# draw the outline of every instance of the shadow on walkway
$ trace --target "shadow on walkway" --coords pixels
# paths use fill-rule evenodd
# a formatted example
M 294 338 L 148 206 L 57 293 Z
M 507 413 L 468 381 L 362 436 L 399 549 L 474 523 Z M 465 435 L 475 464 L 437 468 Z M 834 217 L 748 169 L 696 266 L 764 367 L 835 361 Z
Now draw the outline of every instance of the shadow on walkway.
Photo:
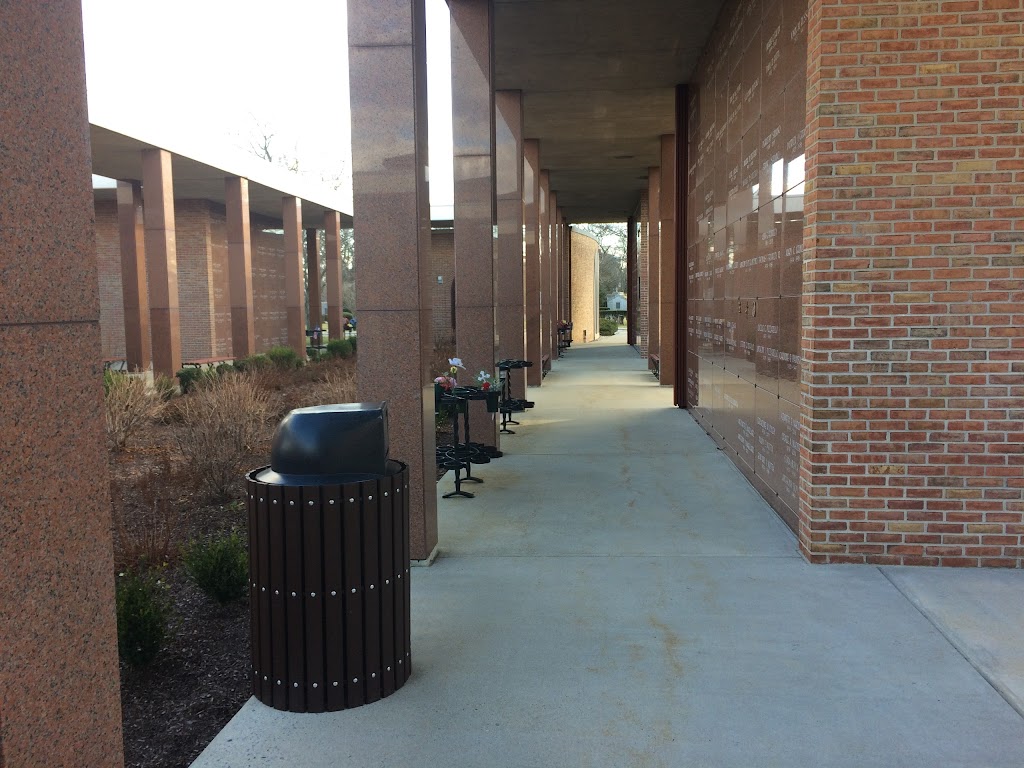
M 392 697 L 359 709 L 319 716 L 277 713 L 252 699 L 197 762 L 198 766 L 691 766 L 1024 766 L 1024 721 L 1015 709 L 1024 693 L 1024 654 L 1016 644 L 1024 618 L 1024 573 L 808 565 L 798 554 L 793 535 L 685 411 L 671 407 L 670 389 L 658 386 L 642 359 L 618 337 L 572 347 L 531 397 L 538 405 L 502 443 L 505 457 L 475 470 L 486 482 L 473 488 L 477 498 L 442 500 L 439 509 L 441 555 L 432 567 L 413 571 L 413 678 Z

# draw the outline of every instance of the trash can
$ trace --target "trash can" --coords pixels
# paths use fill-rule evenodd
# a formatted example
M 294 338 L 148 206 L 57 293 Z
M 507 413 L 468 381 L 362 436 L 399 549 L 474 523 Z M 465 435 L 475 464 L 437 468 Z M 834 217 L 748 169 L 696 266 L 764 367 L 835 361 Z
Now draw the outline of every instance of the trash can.
M 273 439 L 270 465 L 247 474 L 250 560 L 251 652 L 253 696 L 274 709 L 295 712 L 338 711 L 376 701 L 400 689 L 411 673 L 409 578 L 409 469 L 404 463 L 389 459 L 386 403 L 358 403 L 294 409 L 280 422 Z

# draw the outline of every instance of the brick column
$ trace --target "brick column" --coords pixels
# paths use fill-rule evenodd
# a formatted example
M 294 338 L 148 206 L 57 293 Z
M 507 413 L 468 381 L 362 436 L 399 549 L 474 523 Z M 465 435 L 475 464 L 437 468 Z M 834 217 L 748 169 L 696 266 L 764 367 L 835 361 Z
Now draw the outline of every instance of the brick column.
M 147 371 L 152 363 L 152 351 L 145 257 L 145 232 L 141 183 L 136 181 L 117 181 L 117 202 L 120 242 L 122 289 L 124 316 L 126 360 L 129 371 Z
M 454 157 L 454 213 L 456 350 L 468 369 L 462 377 L 468 384 L 481 369 L 495 375 L 496 348 L 494 236 L 495 211 L 494 154 L 494 114 L 492 80 L 492 5 L 490 0 L 449 0 L 451 20 L 452 93 Z M 470 419 L 473 426 L 472 439 L 491 445 L 498 445 L 498 422 L 494 414 L 488 414 L 484 401 L 470 403 Z
M 659 327 L 660 385 L 674 387 L 676 366 L 676 272 L 678 259 L 675 229 L 676 185 L 675 134 L 661 136 L 660 197 L 659 207 L 660 221 L 659 244 L 660 255 L 659 298 Z
M 357 379 L 359 398 L 370 401 L 387 400 L 390 417 L 391 456 L 409 463 L 411 472 L 411 555 L 419 560 L 429 556 L 437 543 L 433 382 L 429 367 L 432 359 L 429 196 L 425 170 L 427 165 L 425 32 L 423 0 L 405 0 L 382 4 L 377 0 L 348 0 L 355 236 L 360 255 L 355 263 L 359 294 L 358 320 L 359 344 Z
M 0 517 L 0 764 L 7 766 L 119 766 L 123 765 L 109 491 L 102 400 L 97 254 L 94 227 L 81 5 L 76 1 L 56 0 L 45 3 L 6 3 L 0 6 L 0 95 L 1 176 L 5 187 L 0 203 L 0 401 L 0 461 L 4 474 Z
M 305 231 L 307 275 L 308 307 L 308 324 L 310 328 L 320 327 L 322 323 L 321 274 L 320 267 L 318 229 L 308 227 Z
M 173 376 L 181 369 L 180 319 L 172 171 L 170 153 L 161 149 L 151 148 L 142 151 L 145 235 L 145 246 L 148 280 L 154 374 Z
M 558 277 L 558 267 L 560 260 L 560 241 L 559 211 L 557 203 L 557 193 L 551 192 L 549 200 L 550 219 L 549 238 L 548 283 L 550 287 L 551 304 L 549 335 L 552 361 L 558 357 L 558 335 L 557 331 L 558 323 L 561 318 L 561 306 L 560 289 Z
M 341 252 L 340 215 L 338 211 L 324 211 L 323 224 L 325 240 L 326 262 L 326 279 L 328 312 L 327 319 L 330 338 L 344 338 L 342 257 Z
M 305 295 L 303 273 L 303 261 L 301 200 L 292 196 L 285 196 L 282 200 L 282 215 L 284 235 L 283 247 L 285 260 L 285 285 L 288 343 L 304 360 L 306 355 L 305 318 Z
M 541 305 L 542 299 L 540 231 L 540 203 L 539 144 L 537 140 L 529 139 L 524 142 L 524 201 L 526 328 L 526 358 L 534 363 L 527 371 L 527 381 L 532 386 L 541 386 L 543 375 L 541 361 L 543 352 L 541 327 L 542 323 Z
M 226 177 L 225 183 L 226 217 L 229 257 L 229 288 L 231 307 L 232 355 L 236 360 L 255 353 L 255 319 L 252 274 L 251 236 L 249 206 L 248 179 L 239 177 Z
M 889 16 L 890 7 L 866 1 L 811 0 L 807 33 L 806 184 L 800 166 L 787 169 L 804 195 L 802 439 L 799 538 L 802 550 L 812 561 L 1021 567 L 1024 552 L 1024 313 L 1020 299 L 1024 277 L 1024 163 L 1020 148 L 1021 88 L 1018 80 L 1024 22 L 1019 2 L 945 3 L 939 16 L 923 4 L 897 4 L 898 16 Z
M 549 359 L 548 365 L 549 369 L 552 351 L 551 342 L 551 316 L 553 311 L 550 276 L 551 247 L 551 220 L 549 174 L 547 170 L 541 170 L 539 176 L 540 182 L 539 213 L 540 228 L 539 247 L 540 259 L 541 354 Z
M 627 222 L 627 253 L 626 258 L 627 288 L 626 292 L 627 298 L 627 343 L 633 347 L 637 344 L 636 324 L 637 314 L 636 309 L 637 301 L 636 280 L 637 264 L 636 266 L 637 252 L 636 230 L 637 226 L 635 217 L 630 217 Z
M 647 285 L 648 295 L 647 329 L 648 333 L 647 354 L 660 356 L 660 286 L 661 258 L 660 235 L 661 213 L 661 170 L 658 166 L 649 168 L 648 199 Z M 649 362 L 649 366 L 653 371 L 653 362 Z
M 496 105 L 496 171 L 498 234 L 496 261 L 498 291 L 497 295 L 498 359 L 527 359 L 525 340 L 525 300 L 524 241 L 523 234 L 524 216 L 522 93 L 518 91 L 499 91 L 495 93 Z M 520 397 L 525 391 L 526 377 L 524 368 L 511 371 L 513 389 Z

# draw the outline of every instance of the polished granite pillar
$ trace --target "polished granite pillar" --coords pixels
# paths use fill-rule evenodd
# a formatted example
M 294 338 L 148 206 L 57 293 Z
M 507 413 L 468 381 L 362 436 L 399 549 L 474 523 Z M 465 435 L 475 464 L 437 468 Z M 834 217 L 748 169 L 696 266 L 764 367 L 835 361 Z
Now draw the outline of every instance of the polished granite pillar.
M 659 337 L 660 373 L 659 378 L 661 385 L 671 386 L 675 385 L 676 355 L 676 284 L 677 254 L 675 230 L 675 203 L 676 189 L 675 134 L 661 135 L 661 167 L 659 212 L 660 216 L 660 260 Z
M 541 304 L 542 298 L 540 232 L 540 201 L 539 142 L 533 138 L 524 142 L 523 188 L 524 192 L 524 238 L 526 317 L 526 359 L 532 362 L 533 366 L 527 369 L 527 379 L 530 386 L 540 386 L 543 378 L 542 363 L 542 323 Z
M 496 117 L 496 188 L 498 228 L 498 240 L 496 245 L 497 303 L 498 359 L 526 359 L 525 304 L 523 173 L 523 132 L 522 93 L 518 91 L 497 91 L 495 95 Z M 525 368 L 511 371 L 513 390 L 520 398 L 525 391 L 526 377 Z
M 38 766 L 98 766 L 117 768 L 123 764 L 108 470 L 105 443 L 97 263 L 81 12 L 78 0 L 0 4 L 0 180 L 0 371 L 0 465 L 3 469 L 0 517 L 0 765 L 10 768 Z
M 494 251 L 495 199 L 494 112 L 492 78 L 492 5 L 490 0 L 449 0 L 451 31 L 454 184 L 454 218 L 456 350 L 467 369 L 463 377 L 469 384 L 481 370 L 496 376 L 496 336 L 495 255 Z M 498 421 L 481 400 L 469 403 L 473 439 L 488 445 L 498 446 Z
M 343 338 L 344 334 L 342 262 L 340 226 L 340 213 L 336 211 L 325 211 L 323 217 L 326 261 L 325 265 L 328 332 L 331 338 Z
M 175 376 L 181 367 L 180 313 L 171 153 L 157 147 L 142 150 L 145 241 L 154 375 Z
M 355 239 L 359 254 L 355 261 L 358 288 L 359 350 L 357 372 L 358 397 L 365 401 L 388 401 L 390 456 L 410 464 L 411 550 L 413 559 L 428 559 L 437 544 L 433 376 L 440 372 L 430 371 L 433 349 L 431 294 L 430 221 L 427 170 L 426 48 L 423 0 L 348 0 L 348 9 Z
M 551 191 L 549 199 L 550 220 L 549 239 L 548 282 L 550 287 L 551 307 L 550 319 L 549 340 L 552 360 L 558 357 L 558 338 L 557 329 L 561 316 L 560 300 L 558 280 L 559 246 L 559 237 L 557 193 Z
M 654 365 L 650 359 L 652 355 L 660 357 L 660 235 L 661 215 L 660 211 L 661 195 L 661 169 L 657 167 L 649 167 L 648 196 L 649 214 L 647 267 L 648 271 L 648 342 L 647 349 L 649 366 L 653 371 Z
M 308 328 L 316 328 L 321 326 L 323 322 L 321 300 L 321 278 L 318 229 L 313 228 L 307 228 L 305 237 L 306 253 L 308 304 Z
M 539 249 L 540 257 L 540 284 L 541 356 L 547 360 L 542 370 L 549 371 L 551 362 L 551 316 L 553 309 L 551 297 L 550 266 L 551 223 L 549 174 L 548 170 L 541 170 L 539 175 L 540 191 L 538 212 L 540 224 Z
M 630 217 L 627 221 L 626 279 L 627 283 L 626 295 L 627 299 L 627 343 L 632 346 L 637 344 L 636 322 L 637 312 L 636 313 L 637 292 L 636 287 L 637 233 L 636 217 Z
M 121 262 L 122 292 L 124 315 L 126 362 L 129 371 L 147 371 L 152 363 L 152 351 L 145 257 L 145 232 L 141 181 L 118 181 L 116 191 Z
M 229 287 L 231 310 L 232 355 L 236 360 L 255 353 L 255 319 L 253 289 L 252 258 L 248 179 L 241 177 L 225 177 L 226 224 L 228 237 Z
M 301 200 L 293 196 L 283 196 L 282 201 L 282 216 L 284 235 L 283 245 L 285 264 L 285 285 L 288 345 L 304 360 L 306 355 L 305 318 L 305 297 L 303 267 L 302 227 Z

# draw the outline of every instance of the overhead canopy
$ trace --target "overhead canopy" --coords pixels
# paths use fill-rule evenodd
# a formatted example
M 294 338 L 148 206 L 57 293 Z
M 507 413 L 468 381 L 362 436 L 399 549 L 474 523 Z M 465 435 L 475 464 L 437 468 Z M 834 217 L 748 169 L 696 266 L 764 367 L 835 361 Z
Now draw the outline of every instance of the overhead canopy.
M 641 191 L 647 187 L 648 167 L 660 165 L 660 135 L 675 133 L 675 86 L 688 81 L 706 44 L 723 0 L 495 0 L 495 88 L 523 91 L 525 138 L 540 139 L 541 167 L 550 171 L 550 188 L 558 194 L 558 203 L 570 222 L 623 221 L 633 213 Z
M 171 152 L 175 199 L 205 199 L 223 204 L 225 200 L 225 176 L 241 176 L 249 179 L 249 196 L 250 212 L 277 220 L 282 219 L 282 197 L 297 196 L 302 200 L 303 227 L 322 228 L 324 211 L 341 211 L 341 227 L 352 227 L 352 214 L 342 212 L 343 198 L 342 194 L 323 185 L 271 165 L 257 158 L 228 158 L 213 165 L 196 158 L 196 152 L 178 153 L 173 147 L 161 146 Z M 142 180 L 142 150 L 159 146 L 94 124 L 90 124 L 94 174 L 120 180 Z M 97 198 L 114 197 L 114 191 L 97 190 Z

